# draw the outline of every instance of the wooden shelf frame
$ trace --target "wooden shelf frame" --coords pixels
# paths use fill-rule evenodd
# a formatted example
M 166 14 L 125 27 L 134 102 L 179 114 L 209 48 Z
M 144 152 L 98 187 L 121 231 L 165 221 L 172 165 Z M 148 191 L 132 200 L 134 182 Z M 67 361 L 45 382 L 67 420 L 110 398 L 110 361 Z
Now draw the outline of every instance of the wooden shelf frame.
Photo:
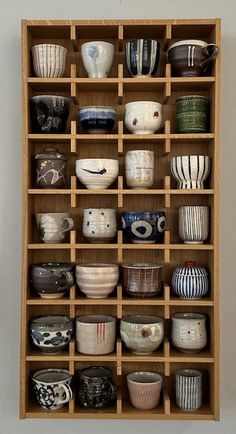
M 124 46 L 126 40 L 139 37 L 157 38 L 160 42 L 162 51 L 166 50 L 170 42 L 180 39 L 203 39 L 221 46 L 219 18 L 202 20 L 112 20 L 96 21 L 66 20 L 60 21 L 22 20 L 23 156 L 23 235 L 21 341 L 21 375 L 20 418 L 146 419 L 155 420 L 219 420 L 219 220 L 220 83 L 220 54 L 216 59 L 212 75 L 207 77 L 172 77 L 170 66 L 162 60 L 158 76 L 143 80 L 129 77 L 125 63 Z M 187 356 L 172 350 L 168 331 L 160 350 L 149 356 L 135 356 L 126 351 L 118 337 L 116 352 L 105 356 L 88 356 L 76 353 L 74 338 L 70 343 L 68 350 L 56 355 L 45 355 L 30 347 L 28 329 L 28 321 L 32 313 L 64 312 L 74 319 L 78 312 L 98 309 L 102 312 L 109 312 L 119 319 L 128 313 L 134 313 L 145 308 L 145 313 L 161 312 L 166 324 L 170 324 L 172 311 L 206 311 L 210 320 L 210 337 L 209 348 L 197 355 Z M 208 203 L 211 207 L 211 238 L 208 244 L 191 246 L 171 241 L 172 227 L 165 232 L 164 244 L 138 245 L 126 243 L 119 229 L 116 243 L 93 245 L 81 240 L 79 227 L 71 233 L 69 242 L 51 245 L 32 242 L 32 214 L 37 206 L 60 203 L 65 207 L 69 203 L 69 212 L 73 215 L 81 206 L 79 202 L 88 204 L 95 194 L 102 205 L 106 201 L 115 201 L 118 215 L 129 203 L 133 206 L 162 204 L 168 214 L 181 203 Z M 28 280 L 28 268 L 33 261 L 63 260 L 65 256 L 70 263 L 88 262 L 88 258 L 95 259 L 98 254 L 106 261 L 111 255 L 118 264 L 136 259 L 145 261 L 150 260 L 162 263 L 166 271 L 165 276 L 167 282 L 161 295 L 151 299 L 138 299 L 126 297 L 120 283 L 114 294 L 103 300 L 92 300 L 82 296 L 76 287 L 72 287 L 68 296 L 57 300 L 44 300 L 31 293 Z M 100 411 L 90 411 L 79 408 L 76 395 L 68 405 L 55 412 L 44 412 L 32 397 L 29 377 L 31 372 L 42 367 L 59 366 L 68 368 L 76 377 L 78 369 L 95 363 L 111 367 L 118 385 L 117 401 L 115 407 Z M 89 146 L 92 153 L 101 152 L 102 145 L 110 157 L 119 158 L 122 169 L 116 186 L 106 190 L 91 191 L 81 187 L 76 179 L 72 164 L 67 188 L 60 190 L 42 190 L 34 187 L 31 162 L 35 149 L 42 149 L 46 145 L 55 145 L 68 154 L 70 160 L 84 156 Z M 173 105 L 176 97 L 185 93 L 208 95 L 211 101 L 211 131 L 205 134 L 175 134 L 173 114 L 166 115 L 162 131 L 152 135 L 133 135 L 126 132 L 123 120 L 123 105 L 135 96 L 142 101 L 144 95 L 159 100 L 167 107 Z M 161 160 L 168 162 L 173 155 L 195 152 L 211 154 L 213 164 L 210 183 L 205 190 L 178 190 L 170 177 L 170 171 L 163 170 L 152 190 L 131 190 L 125 187 L 123 158 L 127 149 L 154 149 L 158 164 Z M 73 113 L 66 134 L 45 135 L 33 134 L 30 129 L 28 102 L 31 94 L 44 93 L 70 94 L 73 106 Z M 209 297 L 198 300 L 182 300 L 172 296 L 170 285 L 170 277 L 175 266 L 192 257 L 209 268 L 211 275 L 211 291 Z M 125 384 L 126 372 L 144 369 L 151 369 L 161 373 L 164 379 L 163 391 L 160 405 L 152 411 L 138 411 L 127 402 Z M 174 372 L 181 367 L 195 367 L 206 371 L 210 396 L 198 412 L 185 412 L 176 407 L 174 396 Z M 78 109 L 94 92 L 98 99 L 103 97 L 110 102 L 115 94 L 120 115 L 114 133 L 102 135 L 84 134 L 78 122 Z M 51 41 L 67 46 L 70 54 L 65 77 L 48 79 L 37 78 L 33 76 L 30 54 L 32 44 Z M 82 65 L 80 50 L 83 41 L 97 39 L 98 28 L 100 39 L 113 41 L 116 47 L 114 65 L 108 79 L 88 79 Z

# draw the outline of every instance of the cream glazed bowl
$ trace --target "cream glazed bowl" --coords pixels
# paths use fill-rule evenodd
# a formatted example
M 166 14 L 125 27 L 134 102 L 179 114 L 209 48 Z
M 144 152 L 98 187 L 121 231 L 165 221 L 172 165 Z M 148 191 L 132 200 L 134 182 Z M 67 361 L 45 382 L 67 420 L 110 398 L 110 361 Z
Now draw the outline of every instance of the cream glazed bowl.
M 114 182 L 118 175 L 119 167 L 118 160 L 112 159 L 95 158 L 93 159 L 82 159 L 76 160 L 76 174 L 80 182 L 85 185 L 86 188 L 93 190 L 102 189 L 106 189 Z
M 162 127 L 162 106 L 159 102 L 149 101 L 136 101 L 134 102 L 130 102 L 125 105 L 125 125 L 128 130 L 133 134 L 153 134 Z
M 102 299 L 107 297 L 113 292 L 117 285 L 119 276 L 119 269 L 118 265 L 114 264 L 94 263 L 89 264 L 84 264 L 76 265 L 76 281 L 79 288 L 88 298 L 97 299 Z

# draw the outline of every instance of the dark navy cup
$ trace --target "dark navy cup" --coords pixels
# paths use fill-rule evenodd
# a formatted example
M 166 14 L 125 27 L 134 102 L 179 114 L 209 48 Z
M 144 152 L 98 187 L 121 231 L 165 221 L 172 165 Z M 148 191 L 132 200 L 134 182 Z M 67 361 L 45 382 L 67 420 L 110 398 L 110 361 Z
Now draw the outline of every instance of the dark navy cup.
M 121 217 L 122 221 L 122 225 L 123 233 L 132 243 L 146 244 L 151 243 L 162 243 L 164 239 L 164 232 L 166 220 L 165 216 L 165 212 L 161 211 L 155 212 L 124 212 Z

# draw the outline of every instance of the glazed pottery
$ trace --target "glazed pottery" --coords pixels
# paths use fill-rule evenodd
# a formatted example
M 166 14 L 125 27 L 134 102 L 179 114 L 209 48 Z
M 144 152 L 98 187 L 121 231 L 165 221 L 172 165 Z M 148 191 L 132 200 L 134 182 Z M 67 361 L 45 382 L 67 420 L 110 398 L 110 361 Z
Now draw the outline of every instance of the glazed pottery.
M 184 266 L 180 266 L 175 269 L 172 276 L 171 285 L 174 293 L 178 296 L 183 299 L 198 299 L 207 294 L 209 289 L 208 272 L 204 267 L 197 266 L 195 262 L 191 261 L 187 261 Z
M 206 97 L 197 95 L 186 95 L 188 96 L 183 96 L 176 99 L 176 133 L 206 133 L 208 130 L 208 101 Z
M 136 408 L 143 410 L 150 410 L 158 406 L 163 382 L 161 375 L 154 372 L 149 372 L 139 371 L 137 372 L 132 372 L 127 375 L 127 383 L 131 404 Z
M 67 49 L 62 46 L 53 44 L 40 44 L 32 47 L 33 68 L 36 76 L 46 78 L 53 78 L 62 77 L 64 73 L 65 69 L 66 57 L 67 53 Z
M 210 157 L 202 155 L 190 155 L 188 156 L 176 156 L 171 159 L 171 172 L 178 184 L 178 189 L 204 189 L 204 183 L 208 176 L 210 172 L 210 164 L 211 162 Z
M 119 269 L 118 265 L 114 264 L 109 264 L 97 263 L 95 264 L 82 264 L 76 265 L 76 280 L 80 290 L 89 298 L 94 299 L 102 299 L 107 297 L 113 292 L 116 287 L 118 283 L 119 273 Z
M 70 384 L 71 384 L 72 376 L 67 369 L 57 368 L 49 368 L 45 369 L 42 369 L 35 372 L 31 375 L 33 386 L 34 391 L 38 402 L 43 409 L 50 410 L 58 410 L 66 404 L 71 400 L 73 396 Z
M 148 263 L 135 263 L 131 264 L 122 264 L 122 279 L 123 287 L 128 294 L 132 296 L 143 297 L 149 297 L 154 296 L 160 292 L 161 288 L 161 274 L 162 266 L 160 265 Z
M 76 318 L 76 345 L 77 351 L 84 354 L 93 355 L 102 355 L 106 354 L 111 353 L 115 350 L 116 330 L 116 318 L 111 316 L 105 315 L 87 315 L 85 316 L 80 316 Z
M 154 152 L 147 150 L 131 150 L 126 153 L 125 158 L 125 170 L 126 180 L 127 186 L 135 189 L 142 188 L 148 188 L 153 186 L 154 182 Z
M 121 217 L 122 221 L 122 227 L 124 235 L 133 243 L 143 244 L 158 243 L 163 243 L 163 238 L 166 219 L 165 216 L 165 212 L 161 211 L 155 212 L 149 212 L 145 211 L 143 212 L 123 212 Z
M 79 383 L 78 390 L 79 402 L 83 407 L 93 409 L 105 408 L 111 405 L 115 404 L 116 397 L 117 393 L 117 389 L 115 384 L 113 380 L 113 376 L 112 372 L 109 368 L 100 366 L 92 366 L 84 369 L 79 372 Z
M 183 410 L 194 411 L 200 408 L 202 404 L 202 372 L 192 369 L 182 369 L 175 372 L 176 390 L 176 405 Z
M 110 43 L 102 41 L 90 41 L 82 44 L 81 49 L 81 53 L 84 66 L 89 78 L 106 78 L 109 74 L 112 64 L 114 56 L 114 45 Z
M 93 190 L 102 189 L 106 189 L 114 182 L 118 175 L 119 171 L 119 164 L 118 160 L 112 159 L 95 158 L 93 159 L 82 159 L 76 160 L 76 174 L 80 182 L 85 185 L 86 188 Z
M 204 41 L 198 40 L 190 40 L 184 40 L 178 41 L 170 45 L 168 49 L 168 63 L 170 63 L 172 68 L 173 75 L 184 76 L 200 76 L 209 73 L 209 67 L 217 55 L 219 50 L 215 43 L 208 43 Z
M 68 344 L 71 338 L 73 331 L 73 322 L 68 316 L 58 315 L 48 315 L 32 318 L 30 322 L 30 332 L 33 343 L 44 353 L 55 353 L 59 352 L 65 348 Z
M 110 132 L 113 128 L 115 124 L 116 118 L 116 109 L 112 107 L 106 106 L 86 106 L 80 108 L 80 122 L 84 130 L 89 133 L 94 134 L 105 134 Z
M 130 350 L 133 354 L 142 355 L 152 354 L 161 344 L 163 340 L 164 336 L 164 331 L 163 318 L 156 316 L 152 316 L 134 315 L 121 318 L 120 329 L 121 338 L 126 347 Z
M 38 187 L 45 188 L 49 188 L 53 189 L 63 187 L 65 186 L 66 178 L 66 160 L 64 154 L 60 153 L 58 149 L 48 148 L 42 151 L 41 153 L 37 153 L 34 158 L 35 162 L 36 176 L 36 183 Z
M 209 228 L 209 207 L 205 206 L 183 206 L 179 208 L 179 237 L 183 240 L 185 244 L 202 244 L 208 238 Z
M 160 58 L 160 43 L 154 40 L 150 39 L 136 39 L 126 43 L 126 59 L 127 67 L 129 72 L 132 77 L 142 78 L 149 77 L 155 74 L 157 70 Z
M 71 230 L 74 226 L 73 220 L 68 213 L 39 213 L 35 215 L 40 238 L 43 242 L 47 244 L 52 243 L 60 243 L 64 240 L 66 233 Z
M 47 299 L 55 299 L 60 298 L 72 287 L 74 282 L 73 273 L 73 265 L 65 263 L 40 263 L 31 265 L 30 274 L 30 278 L 31 284 L 34 289 L 40 297 Z
M 83 209 L 83 233 L 84 237 L 88 239 L 89 242 L 94 243 L 107 243 L 113 240 L 116 235 L 117 230 L 116 215 L 116 209 L 103 208 L 93 209 L 95 208 Z
M 153 134 L 162 127 L 162 106 L 159 102 L 149 101 L 136 101 L 125 104 L 125 125 L 129 132 L 133 134 Z
M 33 133 L 39 133 L 52 134 L 65 133 L 66 129 L 67 120 L 69 115 L 70 107 L 70 99 L 62 96 L 54 95 L 39 95 L 33 97 L 30 99 L 31 119 L 31 127 Z
M 173 344 L 180 352 L 188 354 L 193 354 L 197 353 L 203 349 L 207 344 L 206 321 L 206 316 L 202 314 L 196 313 L 177 313 L 172 316 L 172 322 L 171 339 Z

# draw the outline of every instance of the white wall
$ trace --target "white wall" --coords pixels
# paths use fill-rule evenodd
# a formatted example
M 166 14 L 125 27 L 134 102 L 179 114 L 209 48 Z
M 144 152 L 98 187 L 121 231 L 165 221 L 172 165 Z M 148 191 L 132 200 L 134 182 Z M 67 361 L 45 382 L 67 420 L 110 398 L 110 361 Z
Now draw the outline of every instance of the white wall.
M 0 0 L 0 7 L 1 24 L 0 29 L 0 121 L 1 125 L 0 136 L 0 161 L 1 171 L 0 194 L 0 298 L 0 354 L 0 434 L 40 434 L 43 429 L 46 433 L 69 434 L 80 432 L 103 434 L 123 432 L 129 430 L 130 434 L 147 432 L 151 434 L 163 429 L 170 434 L 197 433 L 204 430 L 204 434 L 213 433 L 225 433 L 230 434 L 236 432 L 236 416 L 235 412 L 236 396 L 236 366 L 235 324 L 236 288 L 234 275 L 236 246 L 235 228 L 236 214 L 235 188 L 236 126 L 236 10 L 235 0 L 181 0 L 99 0 Z M 18 420 L 19 350 L 20 299 L 21 206 L 21 93 L 20 60 L 20 22 L 21 18 L 36 19 L 101 19 L 164 18 L 213 18 L 222 17 L 223 60 L 222 107 L 222 170 L 221 183 L 222 187 L 221 200 L 221 319 L 222 397 L 221 423 L 207 422 L 153 422 L 131 421 L 62 421 L 32 420 L 22 421 Z

